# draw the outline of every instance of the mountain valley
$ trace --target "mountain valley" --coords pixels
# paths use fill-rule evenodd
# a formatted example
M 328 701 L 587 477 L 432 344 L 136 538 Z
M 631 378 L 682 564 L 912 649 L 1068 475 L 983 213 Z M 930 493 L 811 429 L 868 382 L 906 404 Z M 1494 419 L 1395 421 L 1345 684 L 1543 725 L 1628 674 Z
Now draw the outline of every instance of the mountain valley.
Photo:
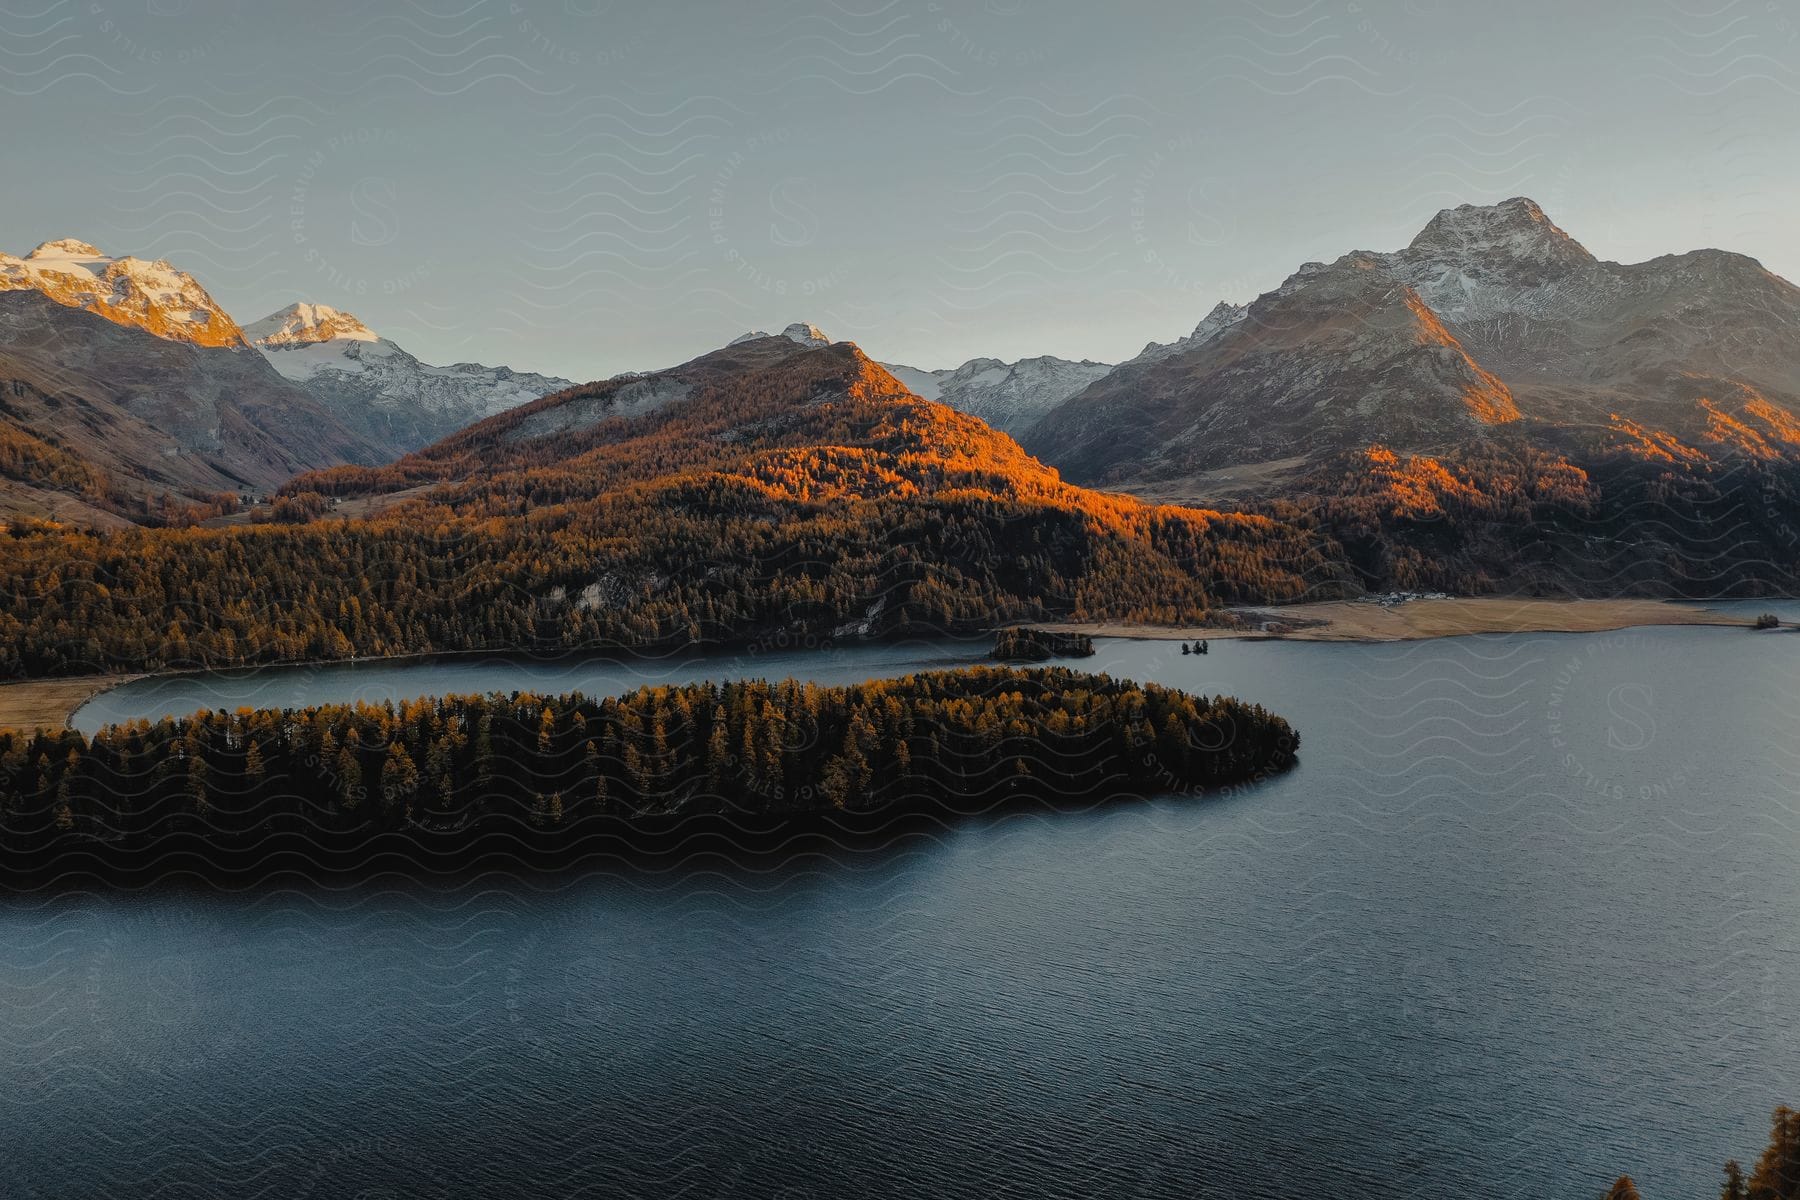
M 146 271 L 97 258 L 94 288 L 19 286 L 0 294 L 5 497 L 16 526 L 0 585 L 25 598 L 0 614 L 12 675 L 148 669 L 509 646 L 561 649 L 735 643 L 767 636 L 878 637 L 1023 620 L 1225 621 L 1224 605 L 1330 599 L 1386 589 L 1563 596 L 1749 596 L 1795 589 L 1800 509 L 1799 292 L 1747 259 L 1710 250 L 1629 267 L 1600 262 L 1523 199 L 1443 211 L 1405 250 L 1308 264 L 1249 306 L 1217 305 L 1188 336 L 1120 363 L 977 359 L 951 371 L 887 368 L 807 322 L 745 336 L 679 366 L 582 384 L 469 364 L 430 368 L 343 311 L 300 303 L 240 330 L 193 284 L 99 283 Z M 58 242 L 35 261 L 79 260 L 89 248 Z M 225 516 L 242 490 L 272 495 L 247 513 Z M 41 281 L 48 267 L 14 267 L 11 278 Z M 227 529 L 131 530 L 204 521 Z M 45 577 L 63 590 L 36 595 L 28 581 Z

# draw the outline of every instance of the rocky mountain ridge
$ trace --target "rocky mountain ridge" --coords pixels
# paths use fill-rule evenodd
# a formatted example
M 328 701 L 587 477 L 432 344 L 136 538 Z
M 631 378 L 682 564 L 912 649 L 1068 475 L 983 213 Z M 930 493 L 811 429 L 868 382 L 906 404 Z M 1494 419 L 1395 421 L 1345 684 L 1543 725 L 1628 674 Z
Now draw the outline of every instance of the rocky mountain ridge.
M 902 365 L 882 364 L 919 396 L 935 400 L 987 422 L 997 430 L 1022 439 L 1044 415 L 1114 369 L 1112 365 L 1088 360 L 1075 361 L 1051 356 L 1038 356 L 1009 363 L 989 356 L 972 359 L 955 368 L 927 371 Z
M 1465 205 L 1441 211 L 1403 250 L 1350 252 L 1332 263 L 1305 263 L 1277 288 L 1245 306 L 1218 305 L 1188 339 L 1155 346 L 1053 411 L 1026 437 L 1027 448 L 1080 480 L 1149 487 L 1186 479 L 1200 496 L 1228 469 L 1270 483 L 1269 473 L 1377 442 L 1404 450 L 1456 445 L 1517 420 L 1604 432 L 1634 421 L 1676 437 L 1721 443 L 1719 412 L 1756 430 L 1787 421 L 1800 395 L 1800 290 L 1742 256 L 1709 249 L 1628 265 L 1600 261 L 1552 221 L 1534 201 L 1518 197 L 1490 206 Z

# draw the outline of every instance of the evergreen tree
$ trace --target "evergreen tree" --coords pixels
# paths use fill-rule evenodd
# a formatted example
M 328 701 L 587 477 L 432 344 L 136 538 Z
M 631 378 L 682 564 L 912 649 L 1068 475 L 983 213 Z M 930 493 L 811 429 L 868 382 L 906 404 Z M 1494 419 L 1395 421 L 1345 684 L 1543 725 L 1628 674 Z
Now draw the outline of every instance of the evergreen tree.
M 722 794 L 727 784 L 730 773 L 730 745 L 726 724 L 726 713 L 721 705 L 713 710 L 712 727 L 707 744 L 706 767 L 708 789 L 717 794 Z
M 1641 1194 L 1630 1176 L 1621 1176 L 1604 1195 L 1604 1200 L 1642 1200 Z
M 1164 767 L 1171 785 L 1228 781 L 1287 766 L 1299 742 L 1286 723 L 1255 706 L 1072 672 L 981 668 L 827 689 L 751 681 L 646 691 L 598 703 L 579 696 L 452 697 L 397 705 L 328 705 L 295 713 L 216 712 L 104 732 L 89 740 L 76 731 L 0 732 L 0 864 L 50 866 L 61 849 L 79 852 L 97 844 L 160 853 L 166 830 L 227 855 L 248 852 L 251 839 L 426 830 L 473 846 L 489 835 L 505 845 L 520 818 L 585 834 L 590 816 L 653 813 L 674 816 L 718 809 L 767 814 L 959 802 L 962 796 L 1004 790 L 1043 801 L 1141 787 L 1137 763 L 1147 731 L 1191 749 Z M 599 736 L 583 739 L 581 781 L 546 787 L 535 779 L 540 731 L 547 725 L 562 732 L 586 727 Z M 429 817 L 411 825 L 417 792 L 429 784 Z M 729 747 L 744 746 L 754 767 L 748 773 L 731 765 Z M 209 811 L 213 791 L 230 800 L 229 811 Z M 372 782 L 380 787 L 381 805 L 361 804 Z M 1234 731 L 1223 746 L 1207 733 L 1221 726 Z M 131 780 L 117 769 L 125 761 L 140 764 Z M 476 785 L 469 781 L 484 762 L 490 773 Z M 391 819 L 404 806 L 408 824 Z M 159 836 L 133 843 L 147 829 Z
M 1773 1116 L 1770 1143 L 1759 1159 L 1748 1183 L 1748 1200 L 1800 1200 L 1800 1114 L 1784 1105 L 1776 1109 Z
M 195 752 L 190 755 L 188 763 L 186 791 L 194 812 L 205 813 L 208 807 L 208 794 L 207 789 L 208 767 L 206 760 L 201 754 Z
M 413 759 L 400 743 L 390 743 L 381 771 L 380 783 L 383 799 L 391 803 L 397 801 L 408 803 L 418 787 L 419 773 Z
M 337 784 L 336 793 L 341 806 L 347 810 L 356 810 L 363 795 L 363 779 L 361 765 L 351 744 L 345 744 L 338 753 L 334 769 Z

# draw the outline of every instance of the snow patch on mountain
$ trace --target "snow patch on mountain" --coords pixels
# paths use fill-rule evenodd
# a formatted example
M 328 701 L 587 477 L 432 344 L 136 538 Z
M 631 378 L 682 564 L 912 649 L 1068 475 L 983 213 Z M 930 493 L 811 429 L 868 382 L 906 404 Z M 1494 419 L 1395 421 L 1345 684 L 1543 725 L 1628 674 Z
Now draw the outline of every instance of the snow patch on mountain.
M 806 322 L 797 322 L 788 325 L 778 336 L 764 331 L 755 331 L 747 332 L 731 340 L 728 346 L 775 336 L 784 337 L 798 344 L 815 348 L 824 347 L 833 344 L 833 339 L 816 326 Z
M 356 317 L 326 305 L 298 303 L 244 327 L 245 336 L 259 346 L 265 348 L 301 346 L 335 340 L 378 341 L 378 336 Z
M 914 394 L 944 404 L 979 418 L 994 428 L 1016 438 L 1027 432 L 1042 416 L 1111 371 L 1112 365 L 1084 360 L 1079 362 L 1043 355 L 1010 363 L 987 357 L 972 359 L 956 368 L 928 371 L 899 364 L 881 364 Z
M 948 370 L 931 371 L 902 364 L 882 363 L 883 367 L 914 394 L 925 399 L 937 401 L 942 398 L 942 378 L 952 372 Z
M 282 376 L 302 385 L 346 420 L 397 453 L 417 449 L 460 428 L 575 384 L 565 379 L 468 362 L 442 366 L 424 363 L 389 339 L 379 336 L 353 315 L 324 305 L 295 304 L 246 327 L 255 346 Z
M 118 324 L 141 329 L 166 339 L 216 347 L 239 347 L 246 341 L 241 330 L 195 279 L 164 261 L 110 256 L 89 243 L 67 238 L 43 243 L 23 258 L 0 253 L 0 291 L 34 290 L 65 306 L 87 310 Z

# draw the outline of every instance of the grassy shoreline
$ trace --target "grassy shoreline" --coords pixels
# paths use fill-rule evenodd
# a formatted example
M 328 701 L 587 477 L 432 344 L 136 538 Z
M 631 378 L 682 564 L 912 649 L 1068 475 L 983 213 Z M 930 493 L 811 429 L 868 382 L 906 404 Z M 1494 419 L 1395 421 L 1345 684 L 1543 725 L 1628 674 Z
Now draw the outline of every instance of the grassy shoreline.
M 0 729 L 59 729 L 67 727 L 75 712 L 95 696 L 123 684 L 146 677 L 141 674 L 111 674 L 19 681 L 0 683 Z
M 1163 627 L 1123 622 L 1041 623 L 1038 628 L 1108 637 L 1179 640 L 1192 639 L 1279 639 L 1340 642 L 1388 642 L 1486 634 L 1603 632 L 1641 626 L 1706 626 L 1751 628 L 1753 618 L 1704 608 L 1682 601 L 1651 599 L 1561 599 L 1481 597 L 1454 597 L 1442 599 L 1415 599 L 1389 605 L 1367 601 L 1330 601 L 1240 609 L 1250 623 L 1244 627 Z

